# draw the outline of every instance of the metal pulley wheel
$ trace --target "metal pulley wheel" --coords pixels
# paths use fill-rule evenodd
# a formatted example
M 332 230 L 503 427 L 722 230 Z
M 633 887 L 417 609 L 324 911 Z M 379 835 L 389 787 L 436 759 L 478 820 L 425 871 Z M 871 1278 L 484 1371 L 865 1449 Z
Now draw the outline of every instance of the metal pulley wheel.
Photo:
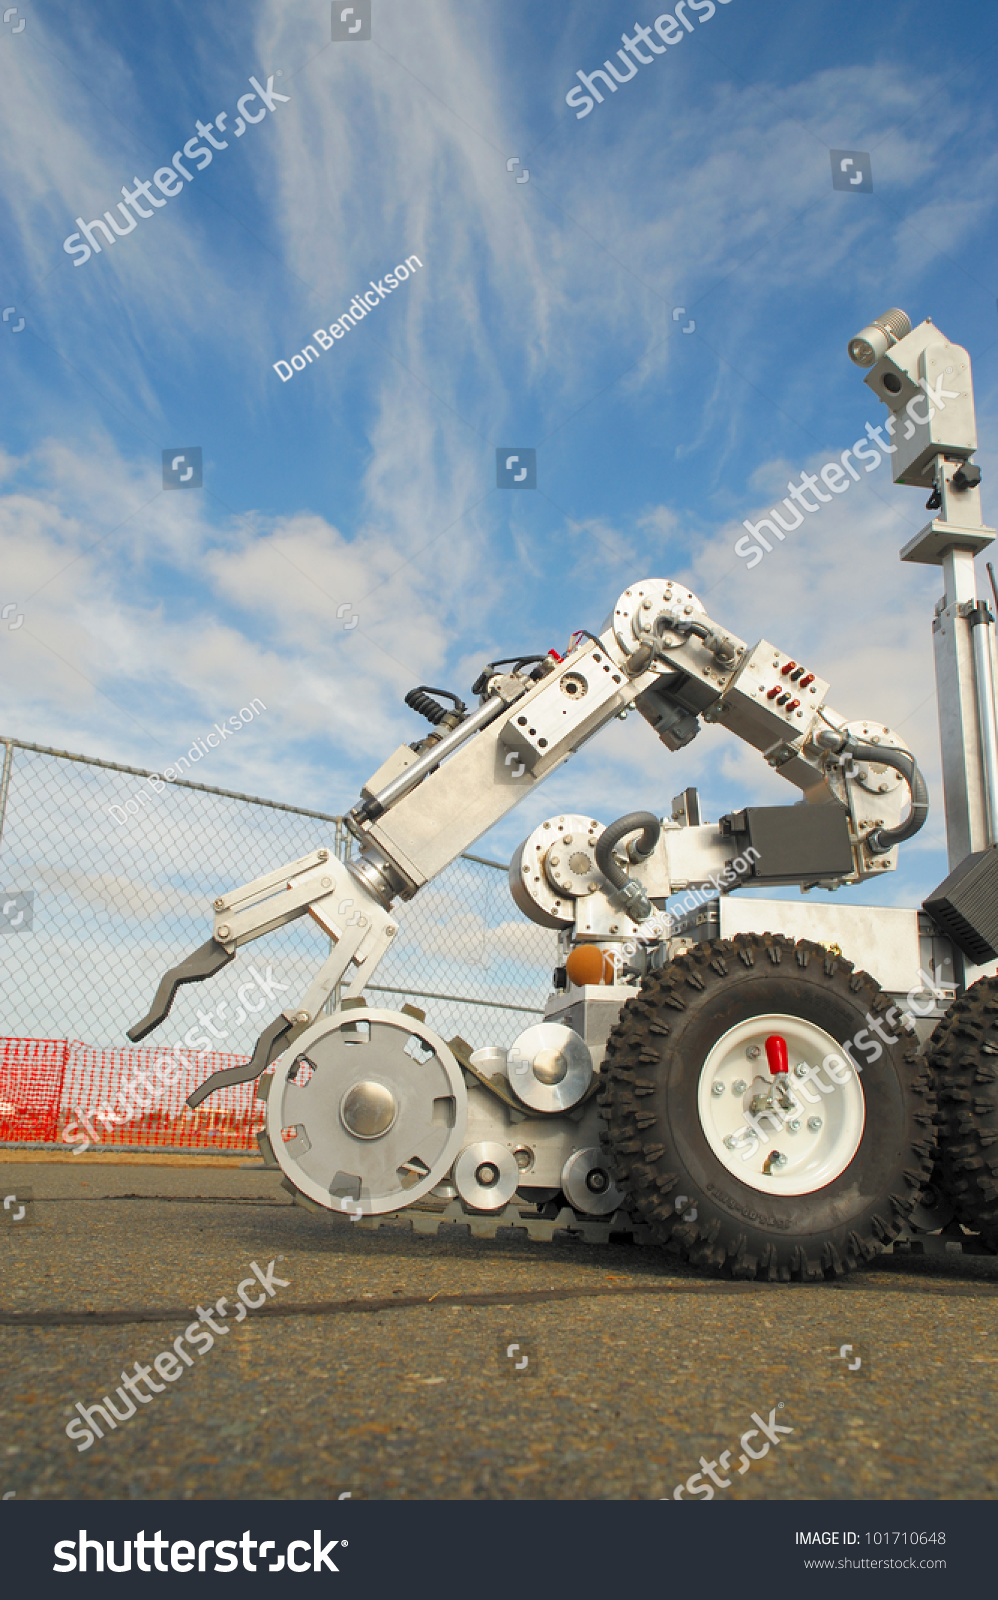
M 572 1207 L 579 1212 L 592 1215 L 607 1215 L 617 1210 L 623 1203 L 624 1196 L 615 1186 L 609 1168 L 606 1152 L 597 1147 L 575 1151 L 565 1164 L 561 1180 L 562 1188 Z
M 464 1141 L 467 1114 L 466 1090 L 461 1069 L 445 1042 L 422 1021 L 393 1011 L 358 1008 L 316 1021 L 278 1061 L 267 1103 L 267 1130 L 277 1161 L 298 1190 L 326 1208 L 356 1216 L 391 1212 L 418 1200 L 444 1178 Z
M 467 1146 L 460 1154 L 455 1164 L 453 1181 L 462 1200 L 473 1209 L 481 1211 L 497 1211 L 506 1206 L 512 1198 L 520 1179 L 519 1167 L 513 1153 L 506 1147 L 490 1141 L 481 1141 Z
M 518 1098 L 532 1109 L 547 1112 L 565 1111 L 578 1103 L 589 1088 L 593 1075 L 592 1056 L 581 1035 L 563 1024 L 543 1022 L 532 1026 L 519 1035 L 507 1052 L 507 1071 L 510 1084 Z

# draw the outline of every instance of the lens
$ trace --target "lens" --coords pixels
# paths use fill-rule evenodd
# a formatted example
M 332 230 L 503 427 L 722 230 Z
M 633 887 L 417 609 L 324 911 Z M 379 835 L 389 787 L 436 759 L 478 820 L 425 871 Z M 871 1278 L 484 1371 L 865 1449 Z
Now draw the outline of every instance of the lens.
M 898 308 L 891 308 L 865 328 L 849 342 L 848 351 L 851 360 L 862 368 L 872 366 L 895 344 L 905 337 L 911 330 L 911 322 L 906 313 Z
M 856 364 L 863 367 L 869 367 L 875 364 L 878 357 L 871 343 L 861 335 L 850 341 L 848 348 L 850 359 Z

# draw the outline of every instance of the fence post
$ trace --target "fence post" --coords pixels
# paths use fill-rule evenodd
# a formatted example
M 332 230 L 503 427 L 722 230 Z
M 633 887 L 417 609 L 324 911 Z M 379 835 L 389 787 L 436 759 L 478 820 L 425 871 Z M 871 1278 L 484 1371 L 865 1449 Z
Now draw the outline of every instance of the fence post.
M 345 861 L 347 856 L 345 841 L 348 836 L 341 817 L 336 818 L 334 846 L 334 852 L 338 860 Z M 330 1015 L 339 1010 L 341 998 L 341 984 L 337 982 L 323 1008 L 325 1014 Z M 330 937 L 329 950 L 331 954 L 334 947 L 334 941 Z
M 4 755 L 2 773 L 0 777 L 0 842 L 2 842 L 2 837 L 13 757 L 14 742 L 10 740 L 4 740 Z

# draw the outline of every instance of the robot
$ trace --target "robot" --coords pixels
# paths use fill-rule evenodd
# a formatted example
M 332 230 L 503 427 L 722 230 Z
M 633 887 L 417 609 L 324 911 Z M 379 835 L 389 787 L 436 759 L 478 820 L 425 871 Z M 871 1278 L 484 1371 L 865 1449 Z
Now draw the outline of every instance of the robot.
M 853 338 L 848 351 L 888 410 L 894 482 L 929 489 L 933 518 L 901 552 L 901 560 L 941 566 L 945 588 L 933 621 L 950 877 L 916 910 L 738 897 L 739 887 L 846 888 L 895 871 L 899 850 L 926 822 L 927 788 L 906 741 L 877 719 L 847 720 L 829 705 L 827 680 L 765 639 L 751 644 L 726 631 L 678 581 L 647 578 L 623 591 L 599 631 L 575 633 L 565 651 L 488 663 L 473 688 L 474 710 L 452 693 L 422 686 L 405 699 L 432 724 L 428 737 L 397 749 L 369 779 L 346 820 L 356 852 L 346 861 L 326 846 L 214 901 L 213 937 L 162 979 L 150 1012 L 127 1036 L 137 1042 L 165 1020 L 178 986 L 217 974 L 244 944 L 306 914 L 330 937 L 330 953 L 305 993 L 263 1030 L 247 1065 L 213 1074 L 188 1099 L 192 1108 L 225 1084 L 256 1079 L 267 1113 L 260 1149 L 301 1205 L 368 1224 L 406 1217 L 422 1232 L 456 1220 L 480 1234 L 509 1223 L 600 1238 L 627 1231 L 706 1270 L 776 1282 L 836 1278 L 895 1246 L 945 1230 L 981 1249 L 998 1249 L 998 754 L 994 707 L 994 616 L 975 591 L 974 557 L 994 536 L 982 522 L 970 357 L 926 320 L 916 327 L 895 308 Z M 670 751 L 682 751 L 708 721 L 741 738 L 800 793 L 795 804 L 746 807 L 704 822 L 695 789 L 684 790 L 666 817 L 637 811 L 607 825 L 583 813 L 547 818 L 524 839 L 509 868 L 513 901 L 535 923 L 558 930 L 560 958 L 544 1016 L 507 1049 L 440 1038 L 414 1006 L 397 1012 L 367 1005 L 363 992 L 398 931 L 398 910 L 609 722 L 634 707 Z M 665 905 L 682 890 L 692 908 L 678 920 Z

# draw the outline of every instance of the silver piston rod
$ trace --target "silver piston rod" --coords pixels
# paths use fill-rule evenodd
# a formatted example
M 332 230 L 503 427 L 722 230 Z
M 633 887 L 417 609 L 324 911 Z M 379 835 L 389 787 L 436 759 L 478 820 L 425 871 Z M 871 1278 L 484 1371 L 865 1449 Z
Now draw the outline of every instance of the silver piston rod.
M 376 819 L 416 786 L 424 776 L 475 733 L 496 719 L 510 702 L 498 694 L 493 694 L 475 711 L 465 718 L 427 752 L 391 782 L 375 797 L 354 807 L 350 815 L 358 822 Z
M 971 631 L 983 782 L 987 821 L 988 844 L 998 843 L 998 734 L 996 730 L 991 638 L 990 630 L 994 622 L 986 602 L 978 602 L 968 614 Z

